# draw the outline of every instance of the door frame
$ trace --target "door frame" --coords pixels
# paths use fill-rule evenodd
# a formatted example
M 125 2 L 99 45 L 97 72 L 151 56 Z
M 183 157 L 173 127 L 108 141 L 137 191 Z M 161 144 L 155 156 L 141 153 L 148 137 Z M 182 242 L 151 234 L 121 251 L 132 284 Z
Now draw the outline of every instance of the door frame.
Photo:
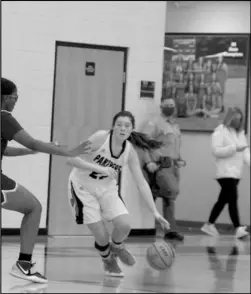
M 54 123 L 55 103 L 55 90 L 56 86 L 57 66 L 57 54 L 59 46 L 68 47 L 78 48 L 93 49 L 124 52 L 124 58 L 123 67 L 124 77 L 122 91 L 122 101 L 121 110 L 125 110 L 125 100 L 127 76 L 127 66 L 128 48 L 126 47 L 103 45 L 85 43 L 81 43 L 61 41 L 55 40 L 55 49 L 54 66 L 53 89 L 52 105 L 51 120 L 50 136 L 50 140 L 52 143 L 54 133 L 54 129 L 53 127 Z M 47 199 L 46 222 L 46 235 L 48 235 L 49 215 L 50 200 L 51 188 L 50 190 L 51 185 L 51 181 L 52 159 L 52 155 L 50 155 L 49 162 L 49 175 L 47 193 Z M 121 182 L 119 179 L 119 194 L 121 190 Z

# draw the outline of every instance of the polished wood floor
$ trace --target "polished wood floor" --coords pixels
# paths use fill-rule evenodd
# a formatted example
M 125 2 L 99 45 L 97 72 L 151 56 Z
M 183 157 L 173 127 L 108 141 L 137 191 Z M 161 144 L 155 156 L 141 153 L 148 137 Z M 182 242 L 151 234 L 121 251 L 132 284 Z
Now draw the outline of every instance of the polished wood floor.
M 125 274 L 124 279 L 104 277 L 100 259 L 93 247 L 93 237 L 67 237 L 45 238 L 37 243 L 33 259 L 36 263 L 36 269 L 47 276 L 49 280 L 48 285 L 33 284 L 10 276 L 9 272 L 19 253 L 19 246 L 17 237 L 2 237 L 2 274 L 1 285 L 3 293 L 105 293 L 212 293 L 250 293 L 250 239 L 243 241 L 236 241 L 233 236 L 223 236 L 215 238 L 197 234 L 187 234 L 184 243 L 178 244 L 173 244 L 176 248 L 176 259 L 171 269 L 163 272 L 159 272 L 149 267 L 145 257 L 147 247 L 157 238 L 149 237 L 132 237 L 127 240 L 127 246 L 137 258 L 137 264 L 133 267 L 121 266 Z M 161 237 L 156 239 L 161 241 Z

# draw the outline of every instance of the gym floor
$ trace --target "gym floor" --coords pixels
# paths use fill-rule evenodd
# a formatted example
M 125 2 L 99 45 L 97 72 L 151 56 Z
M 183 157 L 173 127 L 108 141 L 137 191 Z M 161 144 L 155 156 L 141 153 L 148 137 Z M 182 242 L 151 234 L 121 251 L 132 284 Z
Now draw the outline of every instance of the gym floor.
M 223 235 L 217 238 L 195 233 L 185 233 L 185 242 L 176 244 L 172 242 L 176 250 L 176 258 L 172 267 L 166 271 L 156 271 L 149 266 L 145 257 L 147 248 L 155 241 L 159 242 L 163 241 L 162 236 L 150 237 L 131 237 L 127 240 L 126 245 L 136 257 L 138 263 L 133 267 L 128 267 L 120 264 L 125 274 L 124 279 L 104 277 L 101 260 L 93 246 L 93 238 L 88 236 L 82 237 L 39 237 L 33 257 L 36 264 L 36 270 L 47 276 L 49 280 L 48 285 L 35 284 L 12 277 L 9 273 L 12 266 L 15 262 L 19 252 L 19 237 L 2 236 L 2 277 L 1 281 L 2 293 L 112 293 L 212 293 L 250 293 L 250 239 L 243 241 L 237 240 L 231 235 Z

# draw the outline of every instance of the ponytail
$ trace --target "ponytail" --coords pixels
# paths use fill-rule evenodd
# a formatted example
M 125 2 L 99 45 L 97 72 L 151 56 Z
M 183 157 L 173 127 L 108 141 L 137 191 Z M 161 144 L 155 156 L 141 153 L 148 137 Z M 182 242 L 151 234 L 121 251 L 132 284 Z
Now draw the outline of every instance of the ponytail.
M 154 150 L 159 148 L 163 146 L 163 143 L 150 138 L 145 134 L 140 132 L 132 131 L 132 132 L 129 138 L 128 137 L 128 141 L 130 141 L 134 147 L 145 150 Z

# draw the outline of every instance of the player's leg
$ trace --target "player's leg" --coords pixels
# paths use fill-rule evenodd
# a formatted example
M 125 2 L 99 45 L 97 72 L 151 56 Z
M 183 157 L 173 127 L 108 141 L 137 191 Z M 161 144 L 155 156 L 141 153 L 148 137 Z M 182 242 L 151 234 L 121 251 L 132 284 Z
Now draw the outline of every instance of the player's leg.
M 20 232 L 20 252 L 18 260 L 12 269 L 11 274 L 16 277 L 34 282 L 42 283 L 46 283 L 47 279 L 39 273 L 31 273 L 32 263 L 32 255 L 39 227 L 41 215 L 42 208 L 40 203 L 36 197 L 24 187 L 18 184 L 9 178 L 2 174 L 1 177 L 1 207 L 5 209 L 15 211 L 23 214 L 24 215 L 22 220 Z
M 112 252 L 111 247 L 111 245 L 109 241 L 109 234 L 105 226 L 103 221 L 102 220 L 97 222 L 92 223 L 88 223 L 87 225 L 95 239 L 95 243 L 94 246 L 95 248 L 99 253 L 101 257 L 104 264 L 104 268 L 105 274 L 112 276 L 123 277 L 124 275 L 123 271 L 120 268 L 117 262 L 117 260 L 116 255 Z
M 124 241 L 125 241 L 129 234 L 131 229 L 130 224 L 130 218 L 127 210 L 124 203 L 120 197 L 117 188 L 112 190 L 105 192 L 102 197 L 100 203 L 104 214 L 104 218 L 112 221 L 114 227 L 111 238 L 112 238 L 111 246 L 111 250 L 117 255 L 124 264 L 132 266 L 136 262 L 135 258 L 125 247 Z
M 130 224 L 130 216 L 127 214 L 116 216 L 113 220 L 114 229 L 112 233 L 112 237 L 111 248 L 114 253 L 118 256 L 123 263 L 127 265 L 132 266 L 136 263 L 136 260 L 134 256 L 126 249 L 124 242 L 127 238 L 129 234 L 131 229 Z
M 81 187 L 76 183 L 69 181 L 68 190 L 68 195 L 70 200 L 70 204 L 77 224 L 86 224 L 90 230 L 95 240 L 94 247 L 99 253 L 101 257 L 104 264 L 104 270 L 107 275 L 116 276 L 123 276 L 123 272 L 119 267 L 117 263 L 116 257 L 111 251 L 109 239 L 109 234 L 103 222 L 100 210 L 100 205 L 96 197 L 90 193 L 87 189 L 82 186 Z

